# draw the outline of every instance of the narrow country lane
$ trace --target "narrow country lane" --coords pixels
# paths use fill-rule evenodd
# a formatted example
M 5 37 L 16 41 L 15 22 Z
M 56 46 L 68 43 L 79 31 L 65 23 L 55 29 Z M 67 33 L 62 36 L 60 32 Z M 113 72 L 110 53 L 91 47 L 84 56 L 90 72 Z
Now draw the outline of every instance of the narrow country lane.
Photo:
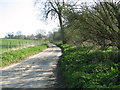
M 61 56 L 62 52 L 61 54 L 61 49 L 58 47 L 50 43 L 49 42 L 50 47 L 42 52 L 39 53 L 35 55 L 30 57 L 27 59 L 20 62 L 21 63 L 14 64 L 10 66 L 6 67 L 2 69 L 2 76 L 0 76 L 1 79 L 2 77 L 2 82 L 0 82 L 1 85 L 2 83 L 2 88 L 47 88 L 52 85 L 55 84 L 56 79 L 56 75 L 53 72 L 53 71 L 56 67 L 57 61 L 58 63 L 59 56 Z

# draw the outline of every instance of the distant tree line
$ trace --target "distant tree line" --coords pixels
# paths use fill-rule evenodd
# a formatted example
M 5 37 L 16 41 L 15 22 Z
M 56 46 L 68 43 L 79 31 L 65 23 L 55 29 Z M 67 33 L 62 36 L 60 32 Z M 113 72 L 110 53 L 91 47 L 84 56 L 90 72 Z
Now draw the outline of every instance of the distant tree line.
M 21 31 L 17 31 L 16 34 L 13 32 L 8 32 L 6 36 L 5 37 L 5 38 L 12 39 L 19 39 L 32 40 L 37 40 L 46 39 L 46 36 L 43 34 L 46 33 L 42 30 L 38 30 L 36 33 L 36 34 L 27 35 L 23 35 Z
M 48 35 L 48 37 L 47 37 L 49 41 L 53 41 L 60 42 L 62 41 L 62 36 L 60 28 L 58 31 L 49 32 Z

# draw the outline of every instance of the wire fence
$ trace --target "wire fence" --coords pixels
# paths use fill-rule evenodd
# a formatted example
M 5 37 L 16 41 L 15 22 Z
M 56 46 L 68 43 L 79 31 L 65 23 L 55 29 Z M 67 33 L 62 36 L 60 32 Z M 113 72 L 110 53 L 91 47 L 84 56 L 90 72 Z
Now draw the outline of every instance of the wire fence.
M 16 40 L 10 39 L 12 40 L 8 39 L 2 39 L 2 44 L 0 44 L 0 45 L 2 48 L 2 53 L 5 52 L 9 52 L 15 50 L 26 48 L 33 46 L 41 45 L 41 44 L 45 43 L 45 42 L 38 40 Z

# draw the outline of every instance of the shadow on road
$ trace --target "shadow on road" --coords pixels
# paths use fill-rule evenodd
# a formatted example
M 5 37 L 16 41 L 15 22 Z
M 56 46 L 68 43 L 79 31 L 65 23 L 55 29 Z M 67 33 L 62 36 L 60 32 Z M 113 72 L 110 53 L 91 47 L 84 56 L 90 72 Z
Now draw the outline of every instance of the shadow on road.
M 62 75 L 62 71 L 60 67 L 60 58 L 62 57 L 59 57 L 59 60 L 58 60 L 56 68 L 54 68 L 53 72 L 55 76 L 56 77 L 55 82 L 54 84 L 48 84 L 48 87 L 51 88 L 67 88 L 67 86 L 64 80 L 65 80 L 63 76 Z
M 50 54 L 46 57 L 40 57 L 42 56 L 32 58 L 27 61 L 24 62 L 19 65 L 14 67 L 10 69 L 4 70 L 2 70 L 2 75 L 0 75 L 0 78 L 4 79 L 0 83 L 1 84 L 2 84 L 3 89 L 1 90 L 7 90 L 7 88 L 12 88 L 8 90 L 19 90 L 18 88 L 22 88 L 20 90 L 37 90 L 38 87 L 39 88 L 65 88 L 66 86 L 64 82 L 64 79 L 63 79 L 60 67 L 60 60 L 58 56 L 57 56 L 60 51 L 61 53 L 61 50 L 60 49 L 56 49 L 51 51 L 51 49 L 48 50 L 44 52 L 46 52 Z M 46 53 L 45 54 L 44 56 L 46 56 Z M 32 89 L 35 88 L 36 88 L 36 89 Z M 56 65 L 57 63 L 57 67 Z M 32 62 L 29 62 L 30 61 Z M 15 89 L 16 88 L 18 89 Z

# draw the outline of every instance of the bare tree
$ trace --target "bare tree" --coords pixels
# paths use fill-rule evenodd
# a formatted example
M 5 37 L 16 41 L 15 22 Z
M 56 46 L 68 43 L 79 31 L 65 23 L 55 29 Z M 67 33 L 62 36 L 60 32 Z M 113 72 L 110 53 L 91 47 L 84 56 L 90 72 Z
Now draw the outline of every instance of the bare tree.
M 51 16 L 57 16 L 58 17 L 61 30 L 62 36 L 62 41 L 65 45 L 66 42 L 64 30 L 63 23 L 62 14 L 64 10 L 65 6 L 65 1 L 63 0 L 47 0 L 45 3 L 45 9 L 44 7 L 46 17 L 46 19 L 51 12 Z M 38 3 L 40 0 L 37 0 Z

